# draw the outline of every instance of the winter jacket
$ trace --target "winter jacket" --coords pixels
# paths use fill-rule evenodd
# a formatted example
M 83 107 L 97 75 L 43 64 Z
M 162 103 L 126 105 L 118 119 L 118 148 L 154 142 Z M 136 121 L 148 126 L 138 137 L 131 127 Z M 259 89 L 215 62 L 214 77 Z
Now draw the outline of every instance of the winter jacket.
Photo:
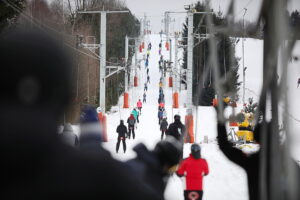
M 163 111 L 158 111 L 158 118 L 162 118 L 163 116 Z
M 59 138 L 60 138 L 62 142 L 66 144 L 74 147 L 78 146 L 79 141 L 77 135 L 74 133 L 71 125 L 67 123 L 68 124 L 65 124 L 63 131 L 59 136 Z
M 137 110 L 133 110 L 131 114 L 133 115 L 136 120 L 137 120 L 138 115 L 138 111 Z
M 160 130 L 167 130 L 168 124 L 167 120 L 165 119 L 163 119 L 160 125 Z
M 169 135 L 175 137 L 177 140 L 182 141 L 183 141 L 183 137 L 184 137 L 186 133 L 186 129 L 185 125 L 182 124 L 181 121 L 175 121 L 175 122 L 170 124 L 166 133 L 166 135 Z
M 200 159 L 202 158 L 196 159 L 191 155 L 187 158 L 188 159 L 183 160 L 179 167 L 179 169 L 177 171 L 177 175 L 180 176 L 185 176 L 186 178 L 186 190 L 203 190 L 203 176 L 208 175 L 209 171 L 208 165 L 205 159 Z
M 130 126 L 134 126 L 134 125 L 136 121 L 136 120 L 133 115 L 132 113 L 131 115 L 128 119 L 127 122 L 129 127 Z
M 142 102 L 140 101 L 137 102 L 137 107 L 140 108 L 142 108 Z
M 127 133 L 127 128 L 124 124 L 120 124 L 117 128 L 116 132 L 117 132 L 119 137 L 125 137 Z

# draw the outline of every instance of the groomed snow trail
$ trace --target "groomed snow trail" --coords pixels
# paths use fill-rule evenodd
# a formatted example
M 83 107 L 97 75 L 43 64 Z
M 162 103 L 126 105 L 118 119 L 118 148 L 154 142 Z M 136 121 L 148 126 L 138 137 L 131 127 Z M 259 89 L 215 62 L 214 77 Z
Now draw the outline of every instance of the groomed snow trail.
M 208 200 L 222 200 L 226 199 L 237 200 L 248 200 L 247 182 L 244 170 L 227 160 L 219 149 L 215 140 L 216 132 L 216 118 L 214 109 L 210 107 L 199 107 L 199 121 L 198 119 L 199 130 L 198 141 L 202 141 L 204 134 L 208 136 L 211 141 L 207 144 L 201 144 L 203 158 L 207 159 L 210 170 L 210 174 L 204 178 L 204 194 L 203 199 Z M 120 160 L 127 160 L 136 156 L 132 149 L 137 143 L 142 142 L 151 150 L 160 139 L 160 134 L 157 115 L 160 72 L 159 74 L 158 63 L 160 57 L 158 53 L 159 43 L 161 39 L 159 35 L 151 35 L 146 39 L 145 48 L 151 41 L 152 47 L 150 55 L 149 64 L 150 84 L 147 93 L 147 103 L 143 105 L 142 114 L 140 117 L 140 122 L 136 131 L 136 140 L 126 140 L 127 146 L 127 151 L 124 155 L 121 144 L 118 155 L 115 151 L 115 147 L 117 140 L 117 136 L 116 129 L 121 118 L 126 122 L 133 108 L 123 110 L 123 97 L 120 98 L 119 105 L 114 108 L 115 112 L 108 115 L 108 142 L 104 143 L 104 147 L 110 151 L 113 157 Z M 166 189 L 165 196 L 165 200 L 183 200 L 183 181 L 174 174 L 170 179 Z M 142 98 L 146 72 L 144 62 L 141 62 L 141 68 L 143 73 L 142 78 L 139 82 L 139 87 L 133 88 L 130 92 L 130 106 L 136 106 L 137 98 Z M 172 123 L 172 88 L 169 88 L 165 80 L 164 89 L 166 104 L 166 109 L 168 117 L 168 122 Z M 173 114 L 180 114 L 183 122 L 184 122 L 185 109 L 183 108 L 186 91 L 182 91 L 180 95 L 180 109 L 173 109 Z M 169 54 L 164 47 L 165 39 L 163 36 L 162 52 L 165 59 L 169 59 Z M 190 144 L 185 144 L 184 149 L 184 158 L 189 155 Z M 142 58 L 146 51 L 138 55 L 139 58 Z M 178 54 L 179 58 L 183 55 Z

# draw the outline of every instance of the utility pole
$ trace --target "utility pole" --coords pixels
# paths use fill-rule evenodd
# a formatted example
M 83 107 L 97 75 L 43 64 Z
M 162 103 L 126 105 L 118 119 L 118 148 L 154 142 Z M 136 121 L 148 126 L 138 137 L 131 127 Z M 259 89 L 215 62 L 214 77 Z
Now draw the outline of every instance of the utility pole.
M 129 41 L 128 37 L 126 34 L 125 41 L 125 77 L 124 81 L 125 79 L 125 85 L 124 83 L 125 89 L 125 93 L 128 93 L 128 71 L 127 67 L 128 63 L 128 53 L 129 47 L 128 49 Z
M 192 90 L 193 72 L 193 53 L 194 43 L 193 24 L 193 19 L 194 13 L 190 10 L 188 13 L 188 33 L 187 60 L 187 70 L 186 74 L 187 88 L 187 109 L 192 109 L 193 105 L 192 100 Z
M 99 106 L 101 109 L 104 114 L 105 112 L 105 105 L 106 83 L 106 37 L 106 33 L 107 19 L 106 21 L 107 14 L 122 13 L 127 13 L 130 11 L 106 11 L 102 10 L 104 11 L 81 11 L 77 13 L 82 14 L 100 14 L 100 47 L 99 51 L 100 63 L 100 82 L 99 101 Z
M 246 7 L 245 9 L 244 7 L 243 23 L 243 33 L 242 46 L 243 62 L 243 107 L 245 104 L 245 72 L 244 57 L 244 48 L 245 32 L 245 27 L 244 18 L 247 11 Z

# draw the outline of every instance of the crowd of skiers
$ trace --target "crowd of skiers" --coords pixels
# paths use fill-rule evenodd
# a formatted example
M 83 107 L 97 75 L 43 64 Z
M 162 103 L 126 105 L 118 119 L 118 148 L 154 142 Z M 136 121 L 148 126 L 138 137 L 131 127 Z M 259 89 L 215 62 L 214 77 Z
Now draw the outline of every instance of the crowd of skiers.
M 3 172 L 1 178 L 1 199 L 61 199 L 103 199 L 118 200 L 122 199 L 139 200 L 163 200 L 166 181 L 170 174 L 169 170 L 179 162 L 181 150 L 176 140 L 169 139 L 156 143 L 154 150 L 148 150 L 142 143 L 135 147 L 137 157 L 126 162 L 115 160 L 108 151 L 104 149 L 101 143 L 101 129 L 96 110 L 90 107 L 85 108 L 80 117 L 80 136 L 71 135 L 71 126 L 65 127 L 63 136 L 57 133 L 57 128 L 62 117 L 72 100 L 72 88 L 71 75 L 72 63 L 61 44 L 61 40 L 57 41 L 43 31 L 31 29 L 24 30 L 11 28 L 0 35 L 0 59 L 3 67 L 1 73 L 5 79 L 0 79 L 1 91 L 0 101 L 1 153 L 1 168 Z

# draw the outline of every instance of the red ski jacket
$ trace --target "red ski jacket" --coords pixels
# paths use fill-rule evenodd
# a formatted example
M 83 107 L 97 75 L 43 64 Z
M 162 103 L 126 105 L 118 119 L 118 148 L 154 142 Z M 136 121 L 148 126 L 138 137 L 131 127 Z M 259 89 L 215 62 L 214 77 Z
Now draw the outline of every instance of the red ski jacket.
M 177 175 L 180 176 L 186 176 L 186 190 L 203 190 L 203 176 L 207 175 L 209 172 L 208 165 L 205 159 L 195 159 L 191 154 L 187 159 L 183 160 L 179 167 L 179 169 L 177 171 Z
M 142 102 L 140 101 L 137 102 L 137 107 L 140 108 L 142 108 Z

